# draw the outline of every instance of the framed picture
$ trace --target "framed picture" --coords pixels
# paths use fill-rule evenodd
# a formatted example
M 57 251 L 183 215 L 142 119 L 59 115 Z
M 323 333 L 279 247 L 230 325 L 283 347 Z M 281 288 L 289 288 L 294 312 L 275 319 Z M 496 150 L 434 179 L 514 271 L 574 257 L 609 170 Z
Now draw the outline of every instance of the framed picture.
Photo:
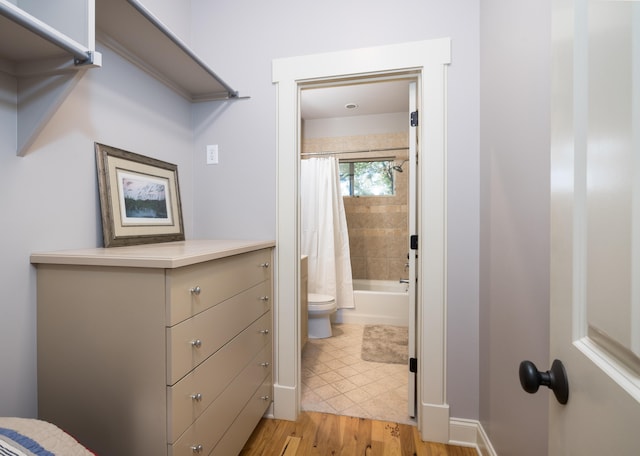
M 177 165 L 101 144 L 95 143 L 96 158 L 103 232 L 104 246 L 110 247 L 185 240 L 179 189 Z

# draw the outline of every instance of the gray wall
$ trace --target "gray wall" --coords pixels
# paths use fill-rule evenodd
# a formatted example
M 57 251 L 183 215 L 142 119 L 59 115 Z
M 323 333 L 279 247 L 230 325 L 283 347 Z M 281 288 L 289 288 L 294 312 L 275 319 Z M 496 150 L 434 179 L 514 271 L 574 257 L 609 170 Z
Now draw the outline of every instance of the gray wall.
M 448 178 L 449 192 L 448 270 L 449 274 L 448 361 L 449 376 L 447 390 L 452 416 L 478 419 L 478 376 L 479 138 L 479 13 L 477 0 L 405 0 L 393 2 L 386 0 L 366 0 L 310 2 L 283 0 L 260 2 L 245 0 L 219 2 L 192 0 L 194 26 L 192 40 L 197 52 L 214 65 L 218 73 L 251 99 L 227 103 L 214 103 L 197 106 L 195 149 L 195 163 L 204 163 L 204 146 L 208 143 L 220 144 L 220 164 L 216 166 L 196 166 L 196 194 L 195 233 L 197 237 L 224 237 L 267 236 L 275 232 L 276 138 L 276 91 L 271 81 L 272 59 L 443 37 L 452 37 L 452 64 L 449 70 Z
M 547 416 L 548 394 L 546 390 L 530 396 L 521 389 L 518 380 L 519 362 L 527 358 L 545 371 L 549 367 L 549 184 L 550 110 L 550 0 L 532 2 L 523 0 L 481 0 L 481 177 L 480 332 L 481 336 L 480 379 L 480 419 L 499 455 L 535 456 L 547 454 Z
M 188 235 L 192 234 L 193 194 L 193 173 L 191 117 L 191 106 L 180 97 L 107 50 L 99 48 L 103 53 L 103 68 L 88 71 L 50 121 L 25 157 L 17 157 L 15 153 L 16 117 L 16 81 L 0 73 L 0 203 L 0 339 L 0 415 L 35 416 L 37 412 L 36 395 L 36 312 L 35 268 L 29 264 L 29 254 L 36 251 L 102 246 L 100 216 L 93 142 L 99 142 L 178 164 L 186 230 Z
M 105 49 L 103 69 L 88 71 L 24 158 L 15 157 L 16 81 L 0 74 L 0 207 L 3 222 L 0 240 L 0 360 L 3 376 L 0 386 L 0 415 L 36 416 L 35 270 L 27 260 L 32 251 L 100 246 L 101 236 L 93 144 L 94 140 L 178 164 L 187 237 L 200 238 L 273 238 L 275 231 L 276 93 L 271 81 L 271 61 L 276 58 L 451 36 L 453 62 L 449 70 L 448 205 L 448 395 L 452 417 L 480 418 L 500 454 L 546 454 L 546 399 L 542 393 L 532 397 L 520 391 L 516 375 L 519 361 L 526 358 L 548 368 L 548 281 L 549 1 L 469 0 L 337 1 L 304 3 L 288 0 L 273 2 L 192 0 L 192 36 L 184 37 L 222 77 L 251 99 L 191 105 Z M 220 165 L 206 166 L 204 145 L 220 145 Z M 176 18 L 176 27 L 185 34 L 184 17 Z M 158 12 L 170 16 L 171 7 Z

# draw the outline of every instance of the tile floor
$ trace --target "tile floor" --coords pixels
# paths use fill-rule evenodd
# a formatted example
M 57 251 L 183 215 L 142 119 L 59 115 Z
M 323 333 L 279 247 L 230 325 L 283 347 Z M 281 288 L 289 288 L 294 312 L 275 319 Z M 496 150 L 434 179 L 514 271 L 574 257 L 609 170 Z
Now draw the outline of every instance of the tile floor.
M 302 393 L 301 410 L 321 412 L 412 424 L 416 421 L 409 417 L 407 411 L 408 389 L 407 385 L 408 367 L 403 364 L 389 364 L 364 361 L 360 358 L 364 325 L 336 324 L 333 327 L 333 337 L 325 339 L 310 339 L 305 346 L 302 355 Z

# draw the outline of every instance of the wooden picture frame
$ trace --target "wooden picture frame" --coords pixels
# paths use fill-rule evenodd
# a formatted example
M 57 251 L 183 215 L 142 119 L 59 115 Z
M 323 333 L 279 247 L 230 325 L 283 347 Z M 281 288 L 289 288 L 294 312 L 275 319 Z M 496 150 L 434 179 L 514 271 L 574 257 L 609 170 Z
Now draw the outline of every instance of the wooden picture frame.
M 105 145 L 95 142 L 95 148 L 103 232 L 104 246 L 109 247 L 185 240 L 180 197 L 177 165 Z

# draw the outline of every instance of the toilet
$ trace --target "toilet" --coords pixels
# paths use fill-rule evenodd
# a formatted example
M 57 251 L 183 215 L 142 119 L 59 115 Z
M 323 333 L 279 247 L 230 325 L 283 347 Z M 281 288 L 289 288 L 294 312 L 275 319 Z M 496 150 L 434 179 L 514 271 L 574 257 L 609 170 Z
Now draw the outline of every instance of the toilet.
M 320 294 L 308 293 L 308 337 L 312 339 L 327 338 L 332 336 L 330 316 L 337 310 L 337 305 L 333 296 Z

